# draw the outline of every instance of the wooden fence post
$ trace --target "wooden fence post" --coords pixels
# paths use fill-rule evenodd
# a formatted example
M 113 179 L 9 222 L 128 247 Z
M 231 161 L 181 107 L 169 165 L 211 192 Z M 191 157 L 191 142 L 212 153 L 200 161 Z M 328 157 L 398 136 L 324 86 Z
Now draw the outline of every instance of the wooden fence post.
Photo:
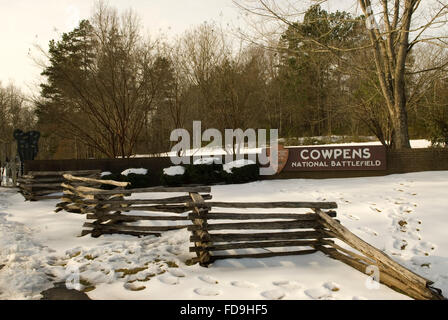
M 211 246 L 212 246 L 212 242 L 210 242 L 210 236 L 207 229 L 207 217 L 208 209 L 195 206 L 194 205 L 193 210 L 195 216 L 192 220 L 193 224 L 199 227 L 199 230 L 192 231 L 193 235 L 199 237 L 201 241 L 194 242 L 195 246 L 200 248 L 203 250 L 196 251 L 197 257 L 194 261 L 199 263 L 202 266 L 208 266 L 211 262 L 211 257 L 210 252 L 206 249 Z M 194 204 L 195 203 L 204 203 L 203 197 L 198 193 L 194 193 L 190 192 L 189 194 Z

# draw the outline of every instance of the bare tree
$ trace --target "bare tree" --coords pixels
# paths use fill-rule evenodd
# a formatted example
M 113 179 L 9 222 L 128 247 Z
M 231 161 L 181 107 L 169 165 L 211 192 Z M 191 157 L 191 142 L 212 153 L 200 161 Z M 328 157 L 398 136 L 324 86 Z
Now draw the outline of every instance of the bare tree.
M 16 145 L 13 136 L 13 131 L 16 129 L 20 129 L 24 131 L 30 130 L 34 126 L 35 122 L 34 114 L 32 109 L 21 90 L 11 84 L 4 87 L 0 84 L 0 162 L 4 162 L 6 158 L 13 159 L 16 153 Z
M 106 156 L 112 158 L 119 156 L 128 157 L 133 154 L 147 117 L 151 113 L 163 74 L 155 72 L 153 67 L 156 60 L 153 50 L 155 43 L 144 42 L 140 33 L 140 26 L 138 18 L 133 11 L 129 10 L 120 15 L 113 9 L 99 2 L 91 21 L 82 21 L 79 28 L 68 34 L 63 34 L 61 42 L 50 42 L 50 65 L 46 67 L 43 73 L 48 79 L 48 83 L 42 85 L 44 99 L 39 108 L 49 114 L 57 114 L 62 125 L 58 128 L 67 138 L 76 139 Z
M 315 45 L 315 52 L 323 52 L 337 56 L 339 52 L 347 52 L 367 49 L 372 50 L 378 82 L 393 128 L 393 146 L 397 149 L 410 148 L 407 112 L 407 103 L 409 102 L 407 76 L 411 74 L 423 73 L 430 70 L 444 68 L 445 64 L 433 66 L 425 70 L 412 70 L 408 64 L 410 55 L 416 45 L 426 43 L 438 46 L 446 46 L 446 36 L 439 28 L 446 26 L 446 15 L 448 11 L 448 4 L 444 1 L 425 1 L 424 5 L 422 0 L 380 0 L 376 1 L 364 0 L 353 0 L 353 5 L 359 5 L 366 21 L 366 30 L 370 43 L 341 48 L 314 38 L 304 36 L 296 40 Z M 303 12 L 290 1 L 282 1 L 283 6 L 279 5 L 280 1 L 270 0 L 235 0 L 234 2 L 244 11 L 271 21 L 275 21 L 292 28 L 296 27 L 295 23 Z M 327 1 L 316 1 L 316 3 L 323 3 Z

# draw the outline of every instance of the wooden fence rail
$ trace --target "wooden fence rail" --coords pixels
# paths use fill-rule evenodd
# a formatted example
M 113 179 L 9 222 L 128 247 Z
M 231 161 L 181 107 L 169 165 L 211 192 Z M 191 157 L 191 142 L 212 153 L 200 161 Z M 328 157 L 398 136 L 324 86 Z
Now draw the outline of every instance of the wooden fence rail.
M 93 221 L 84 223 L 84 229 L 81 236 L 89 234 L 96 237 L 106 234 L 123 234 L 139 236 L 154 235 L 159 236 L 161 232 L 187 228 L 189 219 L 187 215 L 193 209 L 186 204 L 191 200 L 189 195 L 160 198 L 143 199 L 125 198 L 140 193 L 171 193 L 210 192 L 210 187 L 189 187 L 169 188 L 159 187 L 135 189 L 124 189 L 129 183 L 106 180 L 76 177 L 66 173 L 64 184 L 64 195 L 61 202 L 56 210 L 64 210 L 77 213 L 86 214 L 86 218 Z M 114 190 L 104 190 L 92 187 L 92 185 L 108 185 L 115 186 Z M 136 222 L 157 222 L 165 223 L 161 225 L 135 225 Z M 211 199 L 211 194 L 202 194 L 203 199 Z M 149 213 L 136 215 L 135 211 L 141 211 Z M 84 184 L 80 186 L 74 185 L 80 182 Z M 178 222 L 182 224 L 172 224 Z
M 192 233 L 190 240 L 195 246 L 190 248 L 190 252 L 194 252 L 198 255 L 191 262 L 199 262 L 203 267 L 219 259 L 234 258 L 251 258 L 303 254 L 317 252 L 315 246 L 322 245 L 322 239 L 330 240 L 332 236 L 326 233 L 316 213 L 239 213 L 213 212 L 212 210 L 218 208 L 251 209 L 277 209 L 282 208 L 295 209 L 308 208 L 331 209 L 337 208 L 337 204 L 333 202 L 250 202 L 243 203 L 239 202 L 206 202 L 192 194 L 190 195 L 193 201 L 187 204 L 194 209 L 189 215 L 193 223 L 188 229 Z M 264 249 L 269 247 L 274 248 L 282 248 L 297 247 L 302 250 L 256 253 L 239 253 L 213 254 L 213 252 L 240 249 L 259 248 Z M 336 217 L 336 212 L 331 210 L 327 213 L 332 217 Z M 217 220 L 231 220 L 224 222 L 214 222 Z M 213 231 L 223 231 L 226 233 L 213 233 Z M 213 219 L 213 224 L 207 221 Z
M 63 174 L 70 173 L 87 178 L 95 178 L 100 176 L 100 170 L 83 170 L 81 171 L 29 171 L 26 175 L 22 175 L 18 180 L 20 191 L 27 201 L 28 200 L 33 201 L 49 199 L 56 199 L 60 198 L 60 195 L 53 195 L 56 193 L 60 193 L 64 190 L 62 184 L 64 181 Z M 73 185 L 79 186 L 83 183 L 79 181 Z
M 444 298 L 440 290 L 432 287 L 433 282 L 424 278 L 401 265 L 396 262 L 385 253 L 369 244 L 358 237 L 338 222 L 321 210 L 315 209 L 316 214 L 318 214 L 323 226 L 329 229 L 331 233 L 339 240 L 343 242 L 362 254 L 362 255 L 353 252 L 333 243 L 325 243 L 316 247 L 318 249 L 331 257 L 349 265 L 362 272 L 368 274 L 372 266 L 377 268 L 380 272 L 380 282 L 392 288 L 397 291 L 404 293 L 413 298 L 421 300 L 430 299 L 443 300 Z
M 415 299 L 444 299 L 439 290 L 431 287 L 432 282 L 418 275 L 394 261 L 381 251 L 363 241 L 341 225 L 339 221 L 335 219 L 337 213 L 333 209 L 337 208 L 337 204 L 333 202 L 268 202 L 264 203 L 218 202 L 206 202 L 194 197 L 192 202 L 187 204 L 195 209 L 188 215 L 193 222 L 188 228 L 192 233 L 190 240 L 195 246 L 190 247 L 190 252 L 196 253 L 197 257 L 191 260 L 206 266 L 219 259 L 256 258 L 308 254 L 320 251 L 332 258 L 340 261 L 368 275 L 372 267 L 376 267 L 380 272 L 380 282 L 399 292 L 407 295 Z M 314 212 L 305 214 L 299 213 L 236 213 L 212 212 L 217 208 L 251 209 L 256 208 L 269 209 L 290 208 L 294 209 L 303 208 L 309 208 Z M 267 250 L 267 248 L 284 248 L 279 251 L 249 253 L 236 252 L 242 249 L 260 249 Z M 354 250 L 350 250 L 342 247 L 334 241 L 342 241 Z M 222 222 L 216 220 L 228 220 Z

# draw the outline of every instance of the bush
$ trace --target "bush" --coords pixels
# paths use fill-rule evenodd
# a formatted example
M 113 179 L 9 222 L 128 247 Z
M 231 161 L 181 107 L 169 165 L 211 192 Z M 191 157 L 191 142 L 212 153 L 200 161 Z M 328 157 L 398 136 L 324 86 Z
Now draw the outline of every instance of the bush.
M 231 169 L 231 173 L 224 172 L 226 173 L 225 178 L 226 183 L 232 184 L 241 183 L 245 183 L 253 181 L 259 180 L 260 175 L 259 174 L 259 165 L 257 164 L 251 164 L 241 167 L 235 167 Z
M 131 189 L 142 188 L 150 187 L 152 186 L 151 182 L 151 178 L 149 174 L 140 174 L 130 173 L 126 176 L 121 176 L 124 177 L 125 181 L 130 182 L 130 183 L 127 187 L 127 189 Z
M 162 173 L 161 178 L 161 183 L 162 185 L 171 186 L 176 186 L 186 184 L 188 184 L 187 177 L 185 173 L 181 175 L 176 175 L 172 176 L 168 175 Z
M 231 173 L 226 172 L 221 164 L 200 164 L 198 165 L 184 165 L 185 169 L 185 173 L 182 175 L 178 175 L 170 176 L 162 173 L 160 181 L 162 185 L 171 186 L 176 186 L 190 184 L 210 185 L 224 182 L 229 184 L 236 183 L 244 183 L 259 180 L 259 164 L 252 164 L 237 168 L 237 167 L 232 168 Z
M 102 176 L 100 179 L 103 180 L 110 180 L 122 182 L 126 182 L 127 181 L 122 179 L 124 178 L 122 177 L 127 178 L 118 173 L 113 173 L 111 174 Z M 102 189 L 109 190 L 116 188 L 116 186 L 106 184 L 102 184 L 100 188 Z
M 149 174 L 140 174 L 130 173 L 126 176 L 119 173 L 111 173 L 113 174 L 102 176 L 101 179 L 104 180 L 112 180 L 122 182 L 129 182 L 129 185 L 125 188 L 127 189 L 144 188 L 153 186 L 152 180 Z M 110 190 L 116 188 L 116 186 L 109 185 L 103 184 L 105 185 L 101 185 L 101 189 Z
M 205 184 L 205 185 L 217 183 L 225 181 L 223 174 L 224 170 L 222 164 L 201 164 L 197 165 L 186 165 L 185 176 L 186 181 L 190 184 Z

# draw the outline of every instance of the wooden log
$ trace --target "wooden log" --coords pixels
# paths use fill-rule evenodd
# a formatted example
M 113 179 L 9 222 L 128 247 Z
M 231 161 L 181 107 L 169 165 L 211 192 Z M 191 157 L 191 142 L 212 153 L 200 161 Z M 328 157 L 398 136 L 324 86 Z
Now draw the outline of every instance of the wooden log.
M 62 177 L 44 178 L 40 178 L 36 179 L 34 178 L 25 178 L 25 176 L 24 176 L 17 178 L 17 182 L 25 184 L 37 182 L 42 183 L 50 182 L 48 183 L 60 183 L 64 181 L 64 178 Z
M 125 190 L 133 193 L 161 192 L 159 193 L 170 192 L 189 192 L 200 193 L 198 192 L 210 193 L 211 189 L 210 187 L 152 187 L 148 188 L 144 188 L 132 189 Z M 93 191 L 86 191 L 85 194 L 96 195 L 94 194 L 111 195 L 119 193 L 119 191 L 113 190 L 100 190 L 96 191 L 92 190 Z
M 427 298 L 416 291 L 411 287 L 407 285 L 399 280 L 393 277 L 385 272 L 380 272 L 379 278 L 379 282 L 400 293 L 407 295 L 413 299 L 422 300 L 426 300 Z M 370 275 L 367 271 L 368 264 L 363 263 L 340 253 L 336 249 L 323 247 L 321 246 L 317 248 L 328 256 L 334 259 L 344 263 L 365 274 Z
M 296 240 L 307 239 L 316 239 L 326 235 L 322 232 L 314 231 L 296 231 L 294 232 L 288 232 L 266 233 L 255 233 L 235 234 L 231 233 L 227 234 L 209 234 L 209 241 L 214 242 L 220 242 L 243 241 L 271 240 L 291 240 L 298 239 Z M 202 239 L 197 236 L 191 236 L 190 239 L 191 242 L 199 241 L 208 239 Z
M 360 255 L 347 249 L 341 247 L 333 242 L 331 242 L 325 239 L 321 241 L 321 245 L 327 245 L 344 253 L 369 265 L 376 265 L 376 261 L 367 257 L 363 256 Z
M 209 230 L 207 231 L 220 230 L 270 230 L 281 229 L 285 230 L 294 229 L 309 229 L 314 228 L 320 225 L 317 221 L 297 221 L 291 220 L 289 221 L 263 222 L 255 222 L 233 223 L 209 224 L 203 226 L 193 225 L 188 227 L 188 231 Z
M 31 199 L 32 200 L 36 201 L 41 200 L 49 200 L 60 199 L 60 196 L 32 196 Z
M 207 220 L 253 220 L 276 219 L 291 219 L 305 221 L 316 221 L 319 217 L 314 213 L 299 214 L 295 213 L 268 213 L 264 214 L 260 213 L 231 213 L 211 212 L 207 212 Z M 189 214 L 190 219 L 201 218 L 201 216 L 199 216 L 194 213 Z M 336 217 L 336 212 L 332 211 L 329 215 L 332 217 Z
M 80 177 L 74 176 L 70 174 L 64 174 L 63 177 L 68 180 L 71 181 L 81 181 L 91 183 L 102 184 L 111 185 L 119 187 L 125 187 L 129 185 L 129 182 L 120 182 L 112 180 L 105 180 L 88 178 L 84 177 Z
M 99 230 L 83 230 L 80 237 L 90 234 L 94 237 L 98 237 L 102 235 L 120 234 L 125 235 L 137 236 L 138 237 L 153 236 L 160 237 L 162 233 L 152 232 L 145 232 L 125 231 L 119 231 Z
M 200 208 L 220 207 L 223 208 L 312 208 L 329 209 L 333 209 L 337 208 L 337 204 L 334 202 L 208 202 L 200 205 Z M 192 203 L 189 205 L 194 206 L 194 204 Z
M 108 224 L 106 225 L 102 224 L 98 224 L 86 222 L 87 223 L 84 223 L 83 227 L 88 227 L 96 229 L 127 231 L 166 231 L 177 230 L 182 229 L 187 227 L 186 225 L 180 226 L 138 226 L 122 225 Z
M 101 170 L 79 170 L 75 171 L 28 171 L 26 175 L 28 177 L 49 176 L 63 176 L 64 174 L 79 175 L 77 176 L 84 175 L 88 175 L 97 174 L 101 173 Z
M 371 259 L 377 261 L 378 265 L 382 270 L 387 272 L 388 274 L 395 275 L 414 288 L 414 290 L 418 291 L 429 299 L 436 298 L 436 296 L 433 291 L 427 287 L 433 283 L 428 280 L 416 274 L 410 270 L 400 265 L 383 252 L 372 246 L 351 232 L 339 223 L 335 221 L 325 213 L 317 208 L 316 212 L 322 220 L 325 226 L 327 227 L 337 235 L 339 239 L 343 241 L 358 251 L 362 253 Z
M 185 203 L 190 202 L 191 198 L 188 196 L 180 196 L 178 197 L 173 197 L 157 199 L 129 199 L 123 200 L 125 199 L 93 200 L 86 200 L 85 203 L 88 204 L 97 204 L 101 205 L 106 204 L 127 204 L 131 205 L 146 204 L 168 204 Z M 209 194 L 202 195 L 204 200 L 210 199 L 213 197 Z
M 221 244 L 214 244 L 210 246 L 205 249 L 201 247 L 190 247 L 189 250 L 190 252 L 194 252 L 206 250 L 211 251 L 219 251 L 237 249 L 259 248 L 282 247 L 288 247 L 309 246 L 313 246 L 321 244 L 315 240 L 298 240 L 296 241 L 272 241 L 250 242 L 235 243 Z
M 233 254 L 225 255 L 211 256 L 211 260 L 212 262 L 217 260 L 226 259 L 231 259 L 252 258 L 265 258 L 281 256 L 303 255 L 308 254 L 312 254 L 318 251 L 314 249 L 310 249 L 308 250 L 293 251 L 285 252 L 269 252 L 265 253 L 247 254 Z
M 204 249 L 203 251 L 197 252 L 198 259 L 201 266 L 207 266 L 211 261 L 211 257 L 210 252 L 206 250 L 207 247 L 213 244 L 207 240 L 203 241 L 202 239 L 209 237 L 208 231 L 204 230 L 203 229 L 207 224 L 207 218 L 200 218 L 198 219 L 193 219 L 192 222 L 193 224 L 201 229 L 199 230 L 192 231 L 192 236 L 201 239 L 198 241 L 194 242 L 195 247 L 199 247 Z M 189 195 L 194 204 L 204 204 L 204 198 L 198 193 L 190 192 Z M 198 215 L 204 214 L 206 216 L 207 211 L 204 211 L 199 208 L 195 206 L 192 211 Z
M 26 189 L 39 188 L 58 188 L 62 189 L 61 183 L 34 183 L 30 184 L 19 184 L 19 186 Z
M 117 215 L 112 215 L 108 214 L 101 216 L 102 217 L 92 214 L 88 214 L 86 218 L 88 220 L 96 220 L 103 221 L 110 220 L 133 221 L 145 220 L 152 221 L 185 221 L 190 219 L 188 217 L 178 216 L 151 216 Z
M 145 206 L 135 207 L 138 209 L 136 209 L 132 207 L 122 207 L 118 206 L 110 207 L 104 207 L 98 208 L 86 207 L 85 213 L 96 213 L 98 210 L 103 209 L 107 211 L 112 211 L 122 209 L 139 211 L 158 212 L 184 213 L 192 210 L 190 208 L 183 205 L 155 205 L 153 206 Z
M 21 176 L 21 178 L 26 179 L 34 179 L 34 176 L 26 174 L 25 174 Z
M 58 189 L 44 190 L 37 190 L 33 191 L 22 189 L 22 192 L 30 195 L 34 195 L 38 196 L 43 195 L 47 195 L 55 193 L 62 193 L 62 189 Z M 61 197 L 60 195 L 59 197 Z
M 63 188 L 71 191 L 75 194 L 79 193 L 80 191 L 77 187 L 71 184 L 72 183 L 63 182 L 62 184 L 61 182 L 61 187 Z M 92 188 L 92 190 L 96 190 L 98 189 Z M 83 187 L 86 188 L 88 189 L 88 187 Z M 82 195 L 82 192 L 81 193 Z
M 94 195 L 101 194 L 101 191 L 106 191 L 101 189 L 87 186 L 76 186 L 72 183 L 71 182 L 71 186 L 75 187 L 75 189 L 77 192 L 81 192 L 86 195 Z M 123 190 L 119 189 L 121 190 L 112 190 L 116 193 L 114 194 L 123 194 Z M 89 193 L 89 192 L 93 192 L 94 193 Z M 98 192 L 100 193 L 97 193 Z

